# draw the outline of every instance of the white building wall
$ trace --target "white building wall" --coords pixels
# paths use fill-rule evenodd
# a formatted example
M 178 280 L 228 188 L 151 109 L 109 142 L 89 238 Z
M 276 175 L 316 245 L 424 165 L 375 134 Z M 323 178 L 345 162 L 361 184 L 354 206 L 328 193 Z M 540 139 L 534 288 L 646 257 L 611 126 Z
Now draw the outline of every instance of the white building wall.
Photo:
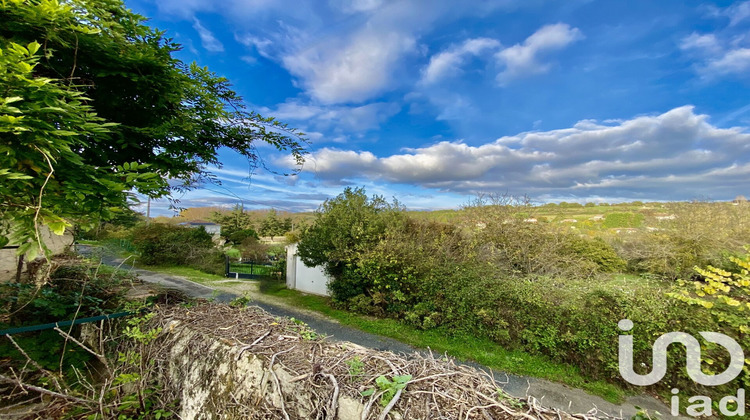
M 328 295 L 327 285 L 330 278 L 325 273 L 323 267 L 309 267 L 305 265 L 297 254 L 297 244 L 293 244 L 286 247 L 287 253 L 287 275 L 286 282 L 287 288 L 296 290 L 307 293 L 325 296 Z

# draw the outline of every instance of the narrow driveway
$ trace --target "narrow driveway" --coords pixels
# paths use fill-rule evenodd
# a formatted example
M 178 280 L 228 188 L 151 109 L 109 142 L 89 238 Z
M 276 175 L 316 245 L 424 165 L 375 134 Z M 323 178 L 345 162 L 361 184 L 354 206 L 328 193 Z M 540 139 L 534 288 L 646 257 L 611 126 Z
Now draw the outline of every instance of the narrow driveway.
M 610 415 L 629 419 L 638 412 L 638 407 L 646 409 L 652 414 L 658 410 L 662 418 L 687 419 L 686 417 L 672 417 L 667 406 L 653 397 L 647 395 L 631 396 L 622 404 L 614 404 L 584 391 L 546 380 L 497 372 L 492 372 L 506 393 L 518 397 L 530 395 L 542 401 L 545 406 L 561 409 L 570 413 L 586 413 L 593 410 Z M 364 332 L 355 328 L 343 325 L 320 314 L 281 304 L 277 302 L 272 303 L 257 293 L 251 293 L 253 304 L 276 316 L 293 317 L 306 323 L 318 333 L 326 336 L 331 340 L 349 342 L 372 349 L 407 354 L 417 352 L 426 353 L 425 349 L 418 349 L 393 339 Z M 120 259 L 100 253 L 93 252 L 92 248 L 84 245 L 78 245 L 79 253 L 90 258 L 100 258 L 103 263 L 115 267 L 119 266 L 139 276 L 144 282 L 179 291 L 189 296 L 197 298 L 213 299 L 220 302 L 228 302 L 242 295 L 228 291 L 226 287 L 214 288 L 193 282 L 183 277 L 154 272 L 125 266 Z M 487 367 L 471 362 L 465 364 L 487 371 Z

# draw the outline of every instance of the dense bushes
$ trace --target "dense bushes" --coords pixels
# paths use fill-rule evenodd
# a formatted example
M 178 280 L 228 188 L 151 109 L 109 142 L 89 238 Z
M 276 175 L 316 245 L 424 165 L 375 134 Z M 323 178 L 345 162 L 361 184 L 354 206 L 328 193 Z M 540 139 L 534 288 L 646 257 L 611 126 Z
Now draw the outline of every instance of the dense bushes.
M 313 266 L 323 265 L 330 276 L 338 280 L 330 284 L 333 299 L 339 302 L 344 303 L 358 295 L 367 293 L 373 279 L 364 278 L 357 266 L 361 254 L 377 244 L 384 234 L 390 223 L 395 222 L 403 214 L 397 203 L 389 204 L 381 197 L 368 198 L 363 189 L 346 188 L 344 192 L 335 198 L 325 202 L 317 214 L 315 223 L 308 229 L 298 247 L 298 253 L 306 265 Z
M 133 245 L 140 255 L 139 258 L 142 263 L 148 265 L 176 265 L 192 267 L 210 273 L 223 274 L 224 266 L 224 257 L 222 252 L 214 247 L 211 235 L 206 232 L 204 228 L 192 228 L 155 223 L 136 227 L 132 233 Z
M 125 305 L 125 292 L 133 280 L 131 276 L 104 266 L 93 266 L 79 258 L 66 255 L 57 255 L 52 260 L 50 274 L 41 285 L 27 280 L 20 283 L 0 283 L 0 329 L 49 323 L 77 318 L 82 318 L 118 312 Z M 13 335 L 14 340 L 43 368 L 53 371 L 73 365 L 80 369 L 84 369 L 84 363 L 92 359 L 91 355 L 76 345 L 67 345 L 62 336 L 52 329 Z M 9 358 L 11 365 L 23 366 L 29 362 L 10 341 L 4 338 L 0 342 L 0 354 Z M 42 273 L 47 273 L 47 266 L 40 268 Z M 74 372 L 68 370 L 72 378 Z
M 636 228 L 641 227 L 644 217 L 642 214 L 629 212 L 616 212 L 607 214 L 603 223 L 604 228 Z
M 662 220 L 655 218 L 649 222 L 653 225 L 650 229 L 628 234 L 611 241 L 617 252 L 627 263 L 627 270 L 633 273 L 655 275 L 671 280 L 695 277 L 694 267 L 710 265 L 725 268 L 731 268 L 730 257 L 742 254 L 743 247 L 750 237 L 750 206 L 724 203 L 668 203 L 665 207 Z
M 324 205 L 298 247 L 307 264 L 324 264 L 334 280 L 328 285 L 335 304 L 361 313 L 396 318 L 422 329 L 440 329 L 447 334 L 468 334 L 489 338 L 505 346 L 547 356 L 577 366 L 591 378 L 621 381 L 617 365 L 618 321 L 626 318 L 635 322 L 635 362 L 640 365 L 651 365 L 651 344 L 656 337 L 669 331 L 723 331 L 720 324 L 706 311 L 665 294 L 678 284 L 666 280 L 661 274 L 710 260 L 709 248 L 718 244 L 699 240 L 694 231 L 682 235 L 666 229 L 632 236 L 613 247 L 606 240 L 562 230 L 549 224 L 530 222 L 528 205 L 508 202 L 482 203 L 463 210 L 461 219 L 450 224 L 411 219 L 397 206 L 388 206 L 381 198 L 368 199 L 362 190 L 348 190 Z M 660 385 L 688 390 L 696 388 L 684 371 L 684 350 L 672 345 L 669 376 Z M 723 366 L 728 356 L 715 348 L 708 348 L 706 353 L 716 366 Z M 630 225 L 641 223 L 642 217 L 626 216 L 611 218 L 611 223 Z M 636 257 L 635 252 L 643 252 L 642 258 Z

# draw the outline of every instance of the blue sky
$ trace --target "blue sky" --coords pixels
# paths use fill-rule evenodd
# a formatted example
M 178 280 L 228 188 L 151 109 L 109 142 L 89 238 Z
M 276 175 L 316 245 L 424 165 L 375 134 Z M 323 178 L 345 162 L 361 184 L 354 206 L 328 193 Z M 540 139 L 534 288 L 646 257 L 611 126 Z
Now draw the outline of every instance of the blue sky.
M 182 196 L 182 206 L 231 205 L 242 200 L 247 207 L 274 207 L 281 210 L 313 210 L 327 197 L 336 196 L 346 186 L 365 186 L 368 192 L 397 198 L 411 209 L 453 208 L 482 192 L 525 194 L 537 202 L 564 201 L 685 200 L 700 198 L 725 200 L 750 193 L 750 2 L 603 1 L 434 1 L 338 0 L 316 1 L 241 0 L 126 0 L 126 4 L 185 47 L 177 56 L 187 62 L 195 61 L 230 79 L 251 108 L 305 131 L 311 142 L 309 159 L 297 177 L 281 177 L 259 171 L 248 179 L 248 165 L 238 156 L 223 150 L 224 168 L 214 171 L 224 184 L 197 190 Z M 289 170 L 291 161 L 264 147 L 264 159 L 280 171 Z M 156 212 L 166 213 L 166 203 L 155 203 Z

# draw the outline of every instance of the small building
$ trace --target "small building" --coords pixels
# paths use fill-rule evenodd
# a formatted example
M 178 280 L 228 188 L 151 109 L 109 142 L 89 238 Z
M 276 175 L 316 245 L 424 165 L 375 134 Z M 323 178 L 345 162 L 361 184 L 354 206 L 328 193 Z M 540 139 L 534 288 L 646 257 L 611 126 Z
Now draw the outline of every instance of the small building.
M 330 279 L 321 266 L 309 267 L 305 264 L 297 254 L 297 243 L 286 246 L 287 257 L 286 262 L 287 266 L 286 275 L 286 284 L 287 288 L 307 293 L 324 296 L 328 296 L 328 283 Z

